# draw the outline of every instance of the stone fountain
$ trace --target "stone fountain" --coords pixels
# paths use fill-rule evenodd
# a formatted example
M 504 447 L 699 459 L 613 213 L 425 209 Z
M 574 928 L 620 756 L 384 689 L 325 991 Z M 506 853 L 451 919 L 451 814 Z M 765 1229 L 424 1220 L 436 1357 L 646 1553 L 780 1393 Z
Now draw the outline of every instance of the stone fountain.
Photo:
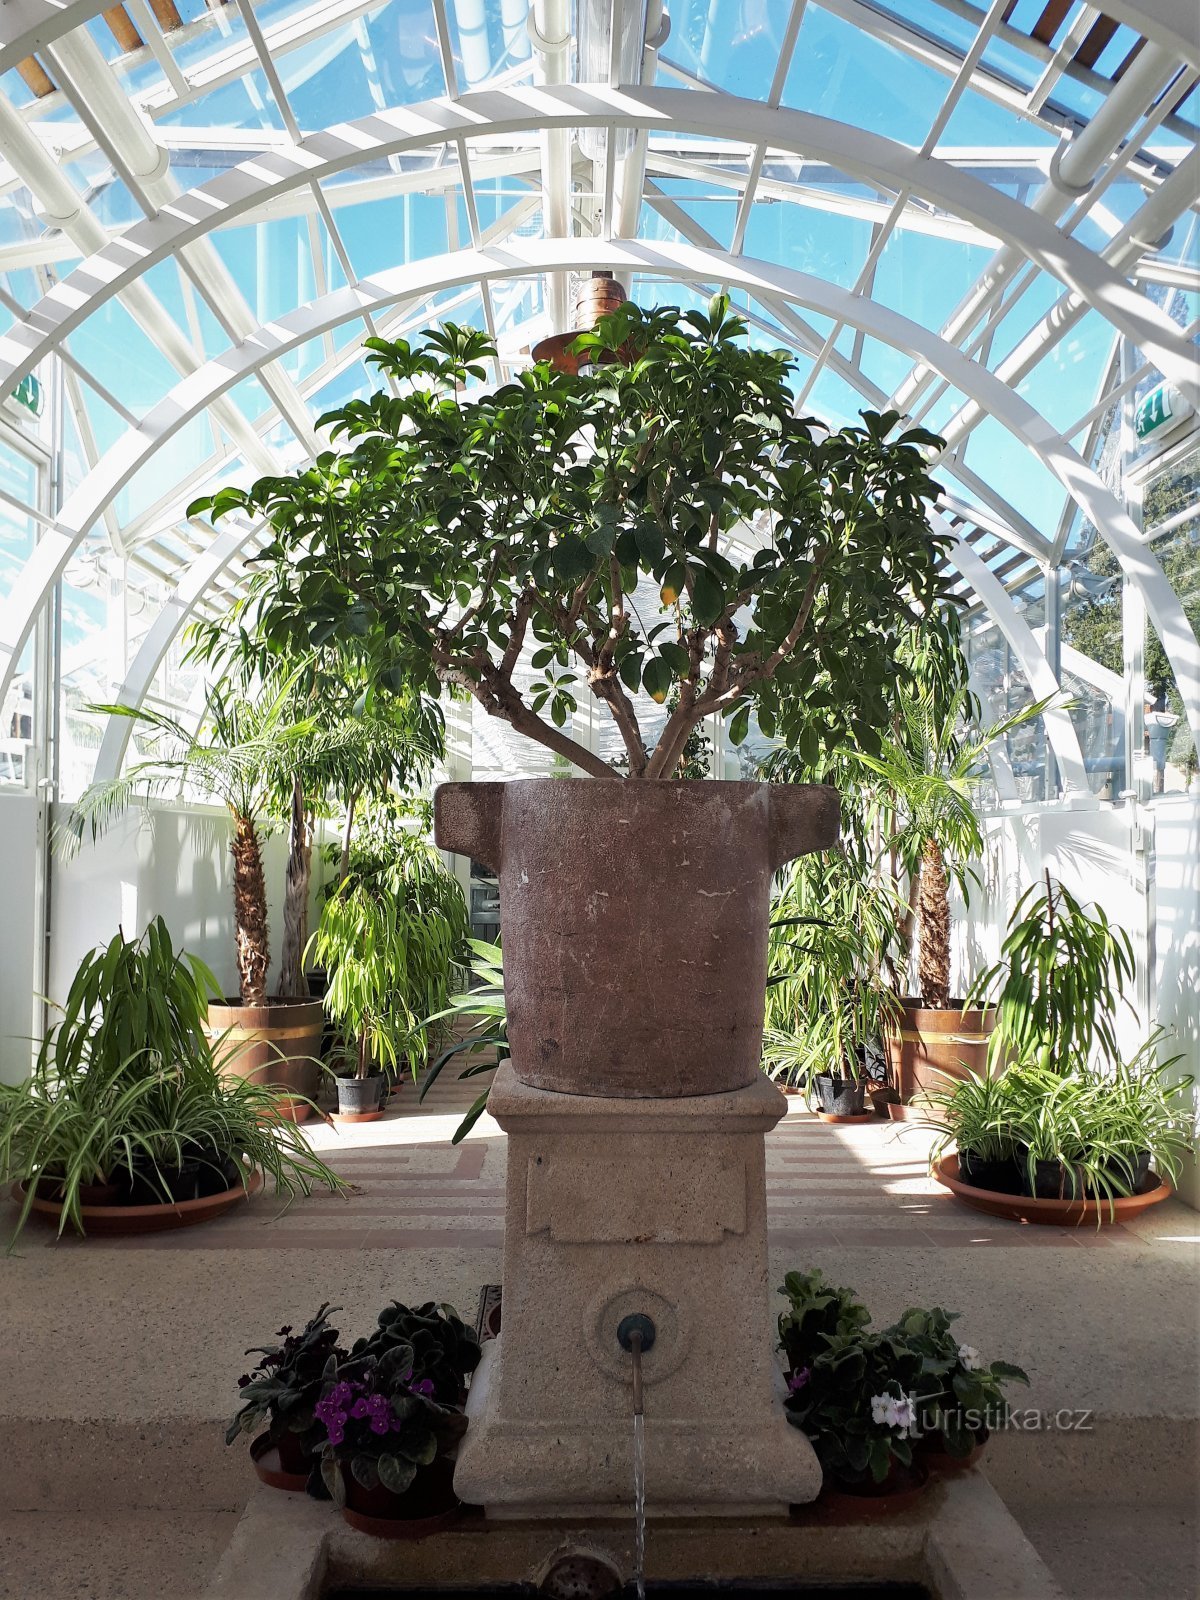
M 770 875 L 783 861 L 835 842 L 837 795 L 827 788 L 714 782 L 532 782 L 446 785 L 436 795 L 436 842 L 493 866 L 500 876 L 511 1061 L 500 1065 L 488 1109 L 508 1135 L 502 1325 L 473 1381 L 454 1485 L 462 1500 L 484 1506 L 489 1517 L 628 1516 L 632 1475 L 630 1360 L 617 1335 L 623 1320 L 638 1314 L 653 1324 L 654 1338 L 643 1357 L 647 1506 L 653 1515 L 774 1515 L 817 1496 L 821 1474 L 808 1440 L 786 1422 L 769 1306 L 764 1137 L 786 1111 L 785 1097 L 759 1071 Z

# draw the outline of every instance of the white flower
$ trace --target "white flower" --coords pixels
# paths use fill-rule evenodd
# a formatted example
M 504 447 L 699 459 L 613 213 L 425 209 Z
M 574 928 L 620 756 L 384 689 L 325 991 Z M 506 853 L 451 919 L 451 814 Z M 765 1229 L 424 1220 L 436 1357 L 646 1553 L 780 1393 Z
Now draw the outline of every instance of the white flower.
M 875 1424 L 906 1432 L 915 1426 L 916 1420 L 915 1407 L 910 1397 L 902 1395 L 899 1399 L 889 1394 L 883 1394 L 871 1397 L 872 1419 Z
M 984 1365 L 983 1359 L 975 1348 L 965 1344 L 958 1347 L 958 1360 L 967 1371 L 976 1371 L 981 1369 Z
M 915 1424 L 916 1417 L 915 1406 L 910 1397 L 904 1396 L 895 1404 L 895 1415 L 891 1425 L 905 1432 Z

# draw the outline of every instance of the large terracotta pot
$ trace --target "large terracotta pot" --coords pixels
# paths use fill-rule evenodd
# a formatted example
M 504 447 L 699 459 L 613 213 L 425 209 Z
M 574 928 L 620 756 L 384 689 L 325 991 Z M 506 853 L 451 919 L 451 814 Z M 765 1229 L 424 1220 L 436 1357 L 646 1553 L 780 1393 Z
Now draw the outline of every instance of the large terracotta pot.
M 325 1016 L 320 1000 L 272 998 L 260 1006 L 244 1006 L 235 1002 L 208 1005 L 206 1033 L 215 1042 L 220 1041 L 222 1069 L 231 1075 L 286 1089 L 295 1095 L 315 1102 L 320 1080 L 320 1058 Z M 280 1114 L 302 1122 L 311 1112 L 301 1099 L 281 1103 Z
M 766 976 L 770 881 L 775 868 L 796 856 L 832 847 L 837 837 L 840 801 L 832 788 L 717 781 L 535 781 L 441 785 L 435 797 L 436 843 L 489 865 L 499 875 L 509 1044 L 515 1075 L 532 1087 L 575 1094 L 657 1098 L 733 1091 L 753 1082 L 759 1071 Z
M 968 1073 L 981 1072 L 986 1065 L 988 1041 L 995 1025 L 995 1008 L 963 1010 L 960 1006 L 928 1010 L 912 999 L 904 1001 L 897 1027 L 887 1030 L 885 1045 L 891 1082 L 906 1105 L 915 1095 L 928 1091 L 943 1091 L 949 1087 L 947 1077 L 961 1081 Z

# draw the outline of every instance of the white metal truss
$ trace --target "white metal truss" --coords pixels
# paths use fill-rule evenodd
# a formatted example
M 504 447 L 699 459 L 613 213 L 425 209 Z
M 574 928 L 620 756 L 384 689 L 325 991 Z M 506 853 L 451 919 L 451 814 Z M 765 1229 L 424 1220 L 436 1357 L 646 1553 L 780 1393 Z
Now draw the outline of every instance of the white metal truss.
M 678 245 L 649 245 L 618 240 L 512 240 L 492 251 L 465 251 L 390 270 L 352 288 L 335 292 L 265 327 L 182 382 L 109 452 L 62 508 L 55 529 L 40 540 L 0 613 L 0 697 L 6 690 L 11 673 L 44 601 L 72 554 L 110 501 L 164 442 L 240 379 L 313 336 L 371 309 L 465 282 L 600 267 L 619 272 L 731 283 L 753 296 L 763 290 L 854 326 L 926 363 L 983 406 L 1049 469 L 1099 530 L 1131 584 L 1139 591 L 1174 669 L 1190 725 L 1200 743 L 1200 649 L 1179 600 L 1121 504 L 1092 469 L 1020 395 L 933 332 L 879 304 L 792 269 Z

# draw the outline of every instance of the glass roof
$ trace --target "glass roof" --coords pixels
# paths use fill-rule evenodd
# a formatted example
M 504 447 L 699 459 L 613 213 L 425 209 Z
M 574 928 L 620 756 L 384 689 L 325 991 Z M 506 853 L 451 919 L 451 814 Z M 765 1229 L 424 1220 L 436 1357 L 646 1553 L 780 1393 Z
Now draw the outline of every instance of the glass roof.
M 1185 369 L 1200 309 L 1195 177 L 1199 51 L 1148 6 L 998 0 L 574 0 L 76 0 L 48 8 L 14 0 L 0 10 L 0 364 L 15 381 L 30 363 L 57 402 L 25 430 L 63 461 L 51 514 L 71 548 L 56 569 L 0 544 L 0 663 L 59 573 L 113 572 L 140 594 L 119 671 L 129 671 L 167 596 L 185 591 L 188 610 L 221 609 L 257 536 L 218 564 L 213 529 L 182 514 L 206 485 L 297 465 L 321 443 L 312 424 L 323 408 L 375 387 L 359 357 L 360 340 L 450 317 L 494 328 L 506 368 L 522 365 L 536 339 L 566 324 L 570 277 L 635 245 L 622 276 L 635 300 L 688 303 L 727 283 L 760 337 L 798 351 L 798 403 L 836 425 L 889 403 L 950 440 L 940 468 L 954 525 L 1011 593 L 1060 560 L 1085 516 L 1062 452 L 1095 463 L 1102 419 L 1172 354 Z M 108 625 L 95 582 L 63 608 L 64 645 L 82 661 Z M 999 415 L 979 374 L 996 376 L 1023 405 Z M 208 398 L 181 424 L 175 414 L 191 373 Z M 1132 371 L 1116 359 L 1121 336 L 1154 352 Z M 944 347 L 970 358 L 951 372 Z

